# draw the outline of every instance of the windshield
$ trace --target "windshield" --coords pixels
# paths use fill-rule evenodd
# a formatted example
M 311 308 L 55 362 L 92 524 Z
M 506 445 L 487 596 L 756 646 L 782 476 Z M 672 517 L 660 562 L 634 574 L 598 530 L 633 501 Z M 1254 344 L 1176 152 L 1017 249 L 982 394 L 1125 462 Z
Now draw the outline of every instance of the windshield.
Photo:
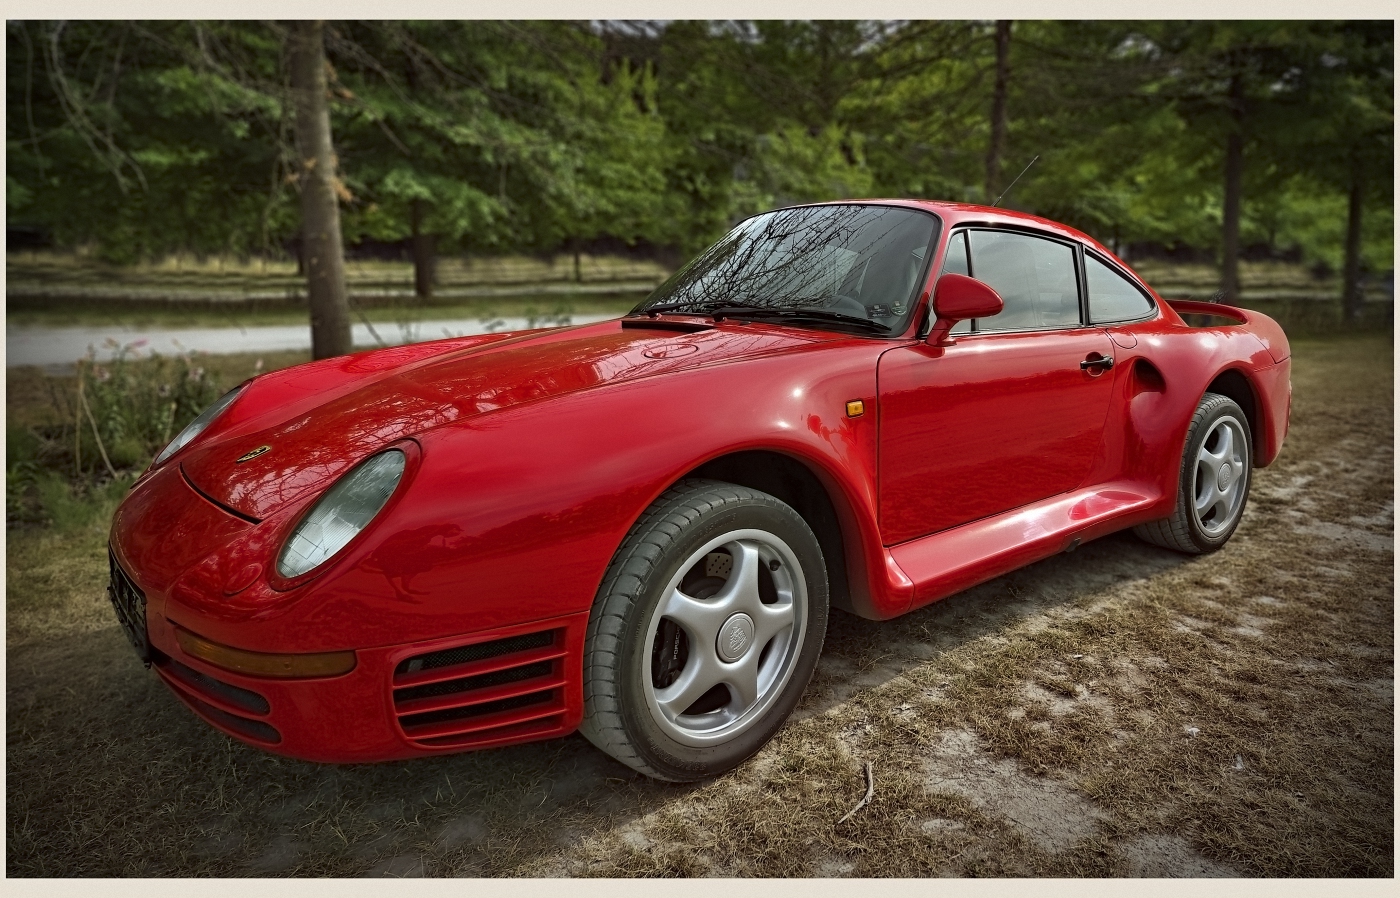
M 938 232 L 939 220 L 931 214 L 908 208 L 872 205 L 827 205 L 789 208 L 749 218 L 659 287 L 632 312 L 669 311 L 708 313 L 720 308 L 746 306 L 789 313 L 819 310 L 826 318 L 791 319 L 818 326 L 842 328 L 841 315 L 881 324 L 892 333 L 901 333 L 909 320 Z M 737 309 L 731 317 L 745 317 Z

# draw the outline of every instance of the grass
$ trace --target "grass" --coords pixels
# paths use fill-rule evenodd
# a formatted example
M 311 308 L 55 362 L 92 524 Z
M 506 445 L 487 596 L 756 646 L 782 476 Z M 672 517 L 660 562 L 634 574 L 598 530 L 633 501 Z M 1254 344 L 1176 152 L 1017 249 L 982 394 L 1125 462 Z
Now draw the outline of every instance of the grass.
M 1135 875 L 1392 876 L 1394 851 L 1393 346 L 1387 335 L 1295 339 L 1293 426 L 1281 459 L 1257 474 L 1244 524 L 1225 550 L 1195 559 L 1160 550 L 1119 533 L 889 622 L 874 623 L 835 613 L 819 670 L 794 720 L 755 758 L 730 775 L 692 787 L 652 783 L 602 756 L 577 736 L 523 747 L 383 765 L 323 766 L 277 758 L 228 740 L 192 717 L 133 659 L 102 598 L 104 498 L 85 523 L 10 531 L 7 553 L 7 873 L 12 876 L 178 875 L 1047 876 Z M 12 374 L 8 413 L 21 417 L 42 388 Z M 876 797 L 845 824 L 835 824 L 864 794 L 863 764 L 873 764 Z

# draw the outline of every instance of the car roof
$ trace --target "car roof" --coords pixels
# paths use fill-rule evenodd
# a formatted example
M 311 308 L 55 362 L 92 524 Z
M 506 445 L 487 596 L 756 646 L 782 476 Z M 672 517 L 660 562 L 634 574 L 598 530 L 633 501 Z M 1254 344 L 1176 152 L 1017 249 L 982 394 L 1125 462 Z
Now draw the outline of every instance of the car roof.
M 950 229 L 955 226 L 969 224 L 987 224 L 1029 227 L 1058 236 L 1082 242 L 1112 259 L 1117 260 L 1116 255 L 1092 237 L 1076 229 L 1042 217 L 1013 210 L 966 203 L 900 198 L 843 199 L 814 205 L 865 204 L 879 204 L 922 209 L 936 213 Z

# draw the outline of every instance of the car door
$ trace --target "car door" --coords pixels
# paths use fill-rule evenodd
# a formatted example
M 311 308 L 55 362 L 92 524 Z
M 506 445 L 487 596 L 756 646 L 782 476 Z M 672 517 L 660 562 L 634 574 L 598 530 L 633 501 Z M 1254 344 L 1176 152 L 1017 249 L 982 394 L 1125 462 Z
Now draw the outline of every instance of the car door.
M 880 512 L 883 540 L 888 546 L 1032 503 L 1074 489 L 1085 479 L 1101 443 L 1114 374 L 1110 366 L 1114 345 L 1102 329 L 1085 325 L 1082 251 L 1077 245 L 1045 235 L 999 229 L 969 228 L 952 232 L 943 270 L 970 274 L 995 288 L 1006 304 L 1000 315 L 958 326 L 951 346 L 931 347 L 923 343 L 893 349 L 880 357 L 878 376 L 880 399 Z

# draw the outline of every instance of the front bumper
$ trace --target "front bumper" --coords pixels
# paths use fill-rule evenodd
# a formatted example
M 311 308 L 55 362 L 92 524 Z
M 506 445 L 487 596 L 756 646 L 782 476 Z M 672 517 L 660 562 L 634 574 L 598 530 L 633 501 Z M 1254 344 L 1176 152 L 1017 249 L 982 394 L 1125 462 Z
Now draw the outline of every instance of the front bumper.
M 551 608 L 536 595 L 500 597 L 492 583 L 478 580 L 475 594 L 453 582 L 451 594 L 420 588 L 415 578 L 443 561 L 443 553 L 396 551 L 404 566 L 385 565 L 349 578 L 335 569 L 287 593 L 274 590 L 258 574 L 271 560 L 287 524 L 301 510 L 293 506 L 260 522 L 233 515 L 199 491 L 177 466 L 167 466 L 140 482 L 115 514 L 110 541 L 114 606 L 129 637 L 179 699 L 213 727 L 254 746 L 299 759 L 341 763 L 381 761 L 526 742 L 571 733 L 582 719 L 582 656 L 588 610 Z M 355 651 L 355 667 L 343 675 L 295 679 L 237 672 L 185 652 L 177 638 L 177 628 L 224 647 L 267 655 Z
M 576 728 L 582 716 L 582 650 L 587 614 L 579 614 L 426 642 L 356 650 L 357 664 L 352 672 L 334 678 L 286 679 L 247 676 L 213 666 L 182 651 L 175 637 L 176 624 L 157 612 L 147 622 L 152 649 L 152 666 L 178 698 L 212 727 L 259 748 L 300 759 L 338 763 L 382 761 L 513 744 L 565 735 Z M 197 634 L 197 621 L 180 620 L 178 625 Z
M 246 550 L 268 539 L 269 526 L 250 526 L 197 494 L 175 469 L 156 473 L 117 510 L 111 537 L 111 572 L 116 615 L 137 649 L 182 702 L 212 726 L 251 745 L 296 758 L 339 763 L 379 761 L 511 744 L 567 734 L 582 720 L 582 657 L 587 611 L 546 617 L 522 602 L 521 622 L 502 625 L 500 612 L 479 631 L 463 625 L 465 597 L 418 606 L 417 630 L 424 638 L 374 646 L 383 628 L 384 597 L 363 594 L 365 584 L 349 587 L 334 578 L 320 584 L 323 594 L 354 594 L 338 613 L 341 636 L 334 635 L 324 616 L 294 617 L 281 612 L 307 599 L 293 594 L 269 594 L 280 606 L 269 606 L 265 598 L 220 587 L 250 559 Z M 331 677 L 292 679 L 236 673 L 185 653 L 176 638 L 176 628 L 234 649 L 279 653 L 355 650 L 356 665 L 349 673 Z M 383 577 L 377 581 L 389 593 L 393 582 Z M 435 607 L 452 612 L 445 618 L 432 612 Z

